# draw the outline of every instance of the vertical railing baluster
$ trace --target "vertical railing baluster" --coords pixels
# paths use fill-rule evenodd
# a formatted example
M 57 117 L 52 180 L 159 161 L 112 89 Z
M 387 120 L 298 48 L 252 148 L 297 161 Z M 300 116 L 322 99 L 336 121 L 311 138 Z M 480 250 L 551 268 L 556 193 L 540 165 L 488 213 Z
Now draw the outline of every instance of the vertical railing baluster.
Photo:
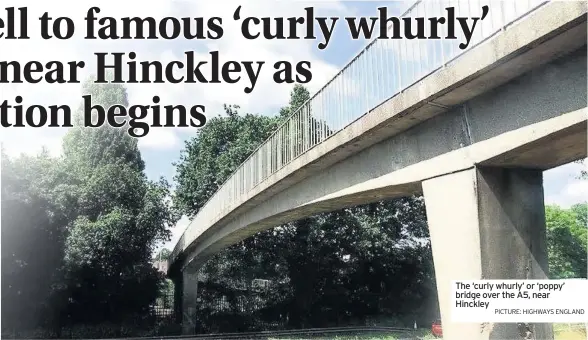
M 211 222 L 239 202 L 247 198 L 251 191 L 281 169 L 306 152 L 326 140 L 332 134 L 344 128 L 364 114 L 374 109 L 383 101 L 401 92 L 416 81 L 464 53 L 458 46 L 463 40 L 461 36 L 454 40 L 442 40 L 446 35 L 445 26 L 441 25 L 439 33 L 441 40 L 374 40 L 322 89 L 287 118 L 271 136 L 240 165 L 201 209 L 196 218 L 204 221 L 190 229 L 191 237 L 205 230 L 207 222 Z M 490 0 L 448 0 L 447 2 L 433 1 L 418 2 L 403 16 L 417 16 L 425 18 L 426 35 L 430 34 L 427 18 L 444 15 L 445 7 L 454 7 L 458 17 L 480 16 L 482 5 L 488 4 L 493 6 L 484 22 L 480 22 L 468 49 L 497 32 L 530 11 L 546 3 L 539 0 L 498 1 L 498 5 L 494 6 Z

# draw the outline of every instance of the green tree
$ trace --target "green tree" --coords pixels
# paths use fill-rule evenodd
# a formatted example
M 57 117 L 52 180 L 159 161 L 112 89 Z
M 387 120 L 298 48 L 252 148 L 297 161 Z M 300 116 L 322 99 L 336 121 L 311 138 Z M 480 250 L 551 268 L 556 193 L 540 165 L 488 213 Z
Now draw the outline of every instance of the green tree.
M 170 186 L 163 179 L 158 182 L 150 182 L 144 173 L 144 164 L 139 151 L 136 139 L 128 136 L 126 129 L 106 126 L 98 128 L 87 128 L 76 126 L 70 130 L 64 139 L 64 168 L 67 175 L 58 197 L 69 221 L 67 237 L 65 243 L 65 260 L 70 297 L 69 314 L 76 321 L 121 321 L 136 314 L 145 314 L 156 297 L 160 279 L 151 262 L 151 256 L 157 244 L 168 240 L 170 235 L 168 227 L 177 221 L 170 207 Z M 108 108 L 113 105 L 128 106 L 126 90 L 123 86 L 111 84 L 100 85 L 89 82 L 85 83 L 84 92 L 92 95 L 93 103 Z
M 587 212 L 587 205 L 584 203 L 575 205 L 569 209 L 564 209 L 555 205 L 546 205 L 546 212 L 547 235 L 550 276 L 555 279 L 572 278 L 587 278 L 587 228 L 586 224 Z
M 585 163 L 586 159 L 582 159 L 575 162 L 576 163 L 584 166 L 584 168 L 580 170 L 580 174 L 578 177 L 578 179 L 582 179 L 584 180 L 588 179 L 588 170 L 587 172 Z
M 579 226 L 580 227 L 588 227 L 588 206 L 586 202 L 582 203 L 579 203 L 572 206 L 571 209 L 576 219 Z M 580 228 L 576 229 L 579 230 L 583 230 Z
M 291 91 L 290 96 L 289 105 L 281 108 L 279 112 L 279 116 L 283 119 L 287 118 L 299 109 L 303 104 L 309 100 L 310 94 L 308 90 L 303 85 L 296 84 Z
M 171 253 L 171 251 L 166 248 L 162 248 L 153 258 L 153 260 L 156 261 L 162 260 L 163 261 L 168 259 Z
M 186 142 L 185 147 L 176 166 L 176 174 L 175 179 L 177 183 L 174 201 L 182 213 L 190 217 L 195 216 L 199 210 L 224 182 L 237 168 L 277 127 L 278 119 L 270 117 L 261 117 L 249 114 L 242 116 L 238 114 L 239 106 L 225 106 L 225 117 L 215 117 L 207 121 L 206 125 L 200 130 L 197 136 Z
M 246 323 L 253 315 L 239 315 L 240 301 L 250 299 L 247 307 L 257 301 L 237 288 L 250 288 L 250 283 L 256 278 L 271 280 L 272 287 L 264 297 L 267 303 L 260 313 L 265 320 L 288 317 L 291 326 L 321 326 L 344 323 L 354 318 L 360 319 L 387 310 L 403 316 L 436 297 L 432 273 L 432 262 L 423 203 L 419 198 L 406 198 L 313 216 L 260 232 L 226 249 L 209 260 L 201 270 L 208 283 L 198 287 L 202 298 L 200 323 L 211 326 L 213 315 L 222 315 L 224 320 L 231 319 L 233 325 L 241 324 L 240 329 L 247 329 Z M 177 195 L 175 201 L 185 215 L 194 216 L 221 184 L 273 131 L 275 127 L 310 97 L 305 87 L 295 86 L 291 94 L 290 105 L 282 109 L 278 118 L 250 115 L 241 116 L 230 106 L 226 107 L 226 115 L 209 121 L 197 137 L 188 142 L 177 167 Z M 229 300 L 230 309 L 221 313 L 215 306 L 224 297 Z M 320 123 L 311 117 L 309 126 Z M 223 328 L 224 332 L 239 330 Z M 330 134 L 328 127 L 319 124 Z
M 54 189 L 60 181 L 59 160 L 50 157 L 46 150 L 35 156 L 22 155 L 11 160 L 2 150 L 1 155 L 1 204 L 2 243 L 1 247 L 2 259 L 2 327 L 12 332 L 31 328 L 51 326 L 53 321 L 51 317 L 57 314 L 61 302 L 59 293 L 62 282 L 61 268 L 63 257 L 63 247 L 65 232 L 65 222 L 54 199 Z

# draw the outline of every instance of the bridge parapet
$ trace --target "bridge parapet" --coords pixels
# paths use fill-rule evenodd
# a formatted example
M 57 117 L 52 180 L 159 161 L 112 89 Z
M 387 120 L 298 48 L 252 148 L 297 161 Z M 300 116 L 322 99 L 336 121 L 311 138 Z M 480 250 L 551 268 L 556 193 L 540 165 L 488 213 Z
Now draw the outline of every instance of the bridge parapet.
M 176 245 L 169 259 L 170 267 L 191 242 L 226 215 L 254 196 L 259 186 L 280 170 L 309 151 L 380 105 L 444 66 L 475 46 L 478 45 L 547 2 L 538 0 L 493 2 L 489 0 L 476 0 L 458 1 L 453 0 L 442 2 L 417 1 L 401 17 L 424 17 L 426 23 L 428 18 L 446 16 L 446 7 L 455 7 L 455 17 L 481 17 L 483 6 L 488 5 L 490 10 L 485 19 L 478 22 L 467 48 L 461 50 L 458 45 L 467 39 L 456 30 L 456 40 L 413 40 L 399 39 L 373 40 L 321 89 L 295 112 L 243 163 L 235 171 L 202 208 L 190 224 Z M 437 33 L 442 37 L 447 36 L 447 30 Z

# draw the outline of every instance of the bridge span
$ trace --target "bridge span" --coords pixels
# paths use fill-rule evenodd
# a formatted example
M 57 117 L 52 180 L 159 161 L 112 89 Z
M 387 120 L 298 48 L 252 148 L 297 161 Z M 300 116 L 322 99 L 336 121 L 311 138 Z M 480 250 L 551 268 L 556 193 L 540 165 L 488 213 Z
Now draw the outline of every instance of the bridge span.
M 496 2 L 470 0 L 455 2 L 417 2 L 406 12 L 406 16 L 438 16 L 447 6 L 455 6 L 459 16 L 470 17 L 481 14 L 483 3 L 490 5 L 489 20 L 481 22 L 467 50 L 458 49 L 459 40 L 376 40 L 359 53 L 346 67 L 297 111 L 238 168 L 194 218 L 178 242 L 169 260 L 169 274 L 176 283 L 185 327 L 189 330 L 196 301 L 197 281 L 194 273 L 208 258 L 226 247 L 260 231 L 317 213 L 417 193 L 424 195 L 432 245 L 443 327 L 446 338 L 489 339 L 518 338 L 516 325 L 453 324 L 449 318 L 451 281 L 462 279 L 518 279 L 547 277 L 547 262 L 542 171 L 585 157 L 587 153 L 587 103 L 586 2 L 554 2 L 530 1 Z M 551 325 L 535 325 L 536 339 L 554 339 Z

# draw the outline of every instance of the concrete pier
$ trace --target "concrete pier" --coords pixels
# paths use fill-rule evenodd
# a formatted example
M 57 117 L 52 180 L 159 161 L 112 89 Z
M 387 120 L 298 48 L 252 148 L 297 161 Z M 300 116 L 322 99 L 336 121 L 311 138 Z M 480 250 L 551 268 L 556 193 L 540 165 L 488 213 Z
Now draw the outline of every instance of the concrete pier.
M 443 329 L 445 339 L 468 339 L 472 340 L 501 339 L 553 339 L 552 324 L 532 324 L 526 325 L 491 323 L 478 324 L 453 322 L 451 316 L 451 286 L 453 280 L 506 279 L 544 279 L 548 278 L 546 235 L 542 171 L 494 167 L 477 167 L 428 180 L 422 183 L 430 232 Z

